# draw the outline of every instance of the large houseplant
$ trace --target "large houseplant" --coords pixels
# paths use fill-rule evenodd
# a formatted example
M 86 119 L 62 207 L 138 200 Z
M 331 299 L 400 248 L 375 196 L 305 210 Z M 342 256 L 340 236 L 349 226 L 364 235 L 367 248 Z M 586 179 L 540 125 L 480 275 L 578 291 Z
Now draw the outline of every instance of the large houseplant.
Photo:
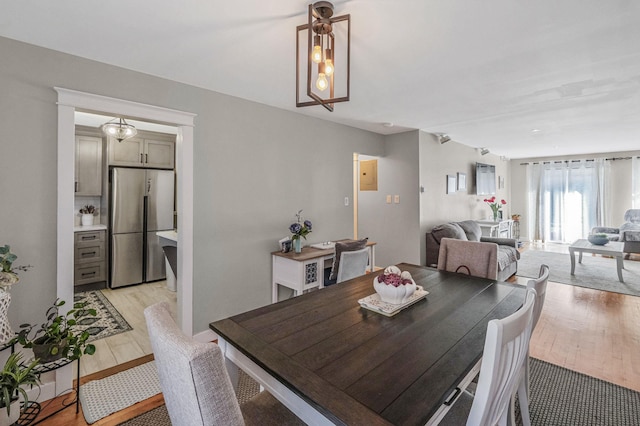
M 90 335 L 87 331 L 80 330 L 77 326 L 79 319 L 89 316 L 96 316 L 96 309 L 86 309 L 87 302 L 76 303 L 66 314 L 60 314 L 60 307 L 64 305 L 65 301 L 59 299 L 47 310 L 45 322 L 39 325 L 22 324 L 19 332 L 15 339 L 24 347 L 33 349 L 35 357 L 39 359 L 42 364 L 61 358 L 76 360 L 84 354 L 91 355 L 95 352 L 95 346 L 86 342 Z
M 0 375 L 0 426 L 10 425 L 16 422 L 20 414 L 20 395 L 26 407 L 28 400 L 28 395 L 23 386 L 30 386 L 39 385 L 40 381 L 40 374 L 34 369 L 38 364 L 38 360 L 34 360 L 28 364 L 24 364 L 21 353 L 13 353 L 8 358 Z

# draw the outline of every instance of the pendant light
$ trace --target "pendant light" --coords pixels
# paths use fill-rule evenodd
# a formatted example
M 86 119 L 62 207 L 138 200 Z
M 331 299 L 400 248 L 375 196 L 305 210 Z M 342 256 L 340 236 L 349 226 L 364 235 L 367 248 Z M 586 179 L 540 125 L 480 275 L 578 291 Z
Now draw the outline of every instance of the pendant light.
M 128 124 L 123 118 L 116 118 L 102 125 L 101 129 L 105 134 L 113 137 L 120 142 L 131 137 L 135 136 L 137 132 L 136 128 L 132 125 Z

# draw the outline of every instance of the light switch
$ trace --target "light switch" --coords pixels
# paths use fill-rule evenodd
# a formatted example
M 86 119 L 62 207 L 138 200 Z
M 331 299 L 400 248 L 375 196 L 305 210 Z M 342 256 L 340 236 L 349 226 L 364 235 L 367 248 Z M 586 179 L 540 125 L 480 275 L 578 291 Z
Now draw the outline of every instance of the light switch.
M 344 197 L 344 206 L 349 206 L 349 197 Z
M 392 197 L 391 195 L 387 195 L 386 198 L 386 202 L 387 204 L 391 204 L 392 202 Z
M 394 202 L 395 204 L 399 204 L 400 202 L 400 196 L 398 195 L 394 195 Z

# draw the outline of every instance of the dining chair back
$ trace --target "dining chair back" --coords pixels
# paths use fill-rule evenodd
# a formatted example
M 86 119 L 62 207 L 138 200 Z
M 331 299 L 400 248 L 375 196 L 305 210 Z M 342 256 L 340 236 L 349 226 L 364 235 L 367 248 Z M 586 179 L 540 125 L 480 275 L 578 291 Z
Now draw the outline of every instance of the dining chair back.
M 144 312 L 164 400 L 172 426 L 219 426 L 252 425 L 298 425 L 305 424 L 267 392 L 261 392 L 240 407 L 226 366 L 224 356 L 219 346 L 214 343 L 202 343 L 184 335 L 170 315 L 168 302 L 161 302 L 145 308 Z
M 512 421 L 511 400 L 516 391 L 525 393 L 524 367 L 527 360 L 535 299 L 535 290 L 529 290 L 524 305 L 515 313 L 503 319 L 491 320 L 488 324 L 481 369 L 477 387 L 466 426 L 497 425 L 507 425 Z M 528 403 L 520 407 L 524 426 L 531 424 L 529 418 Z
M 438 260 L 438 269 L 451 272 L 465 273 L 473 276 L 492 279 L 496 280 L 498 275 L 497 244 L 493 243 L 473 241 L 468 241 L 449 238 L 442 238 L 440 242 L 440 248 Z
M 536 293 L 536 298 L 533 317 L 532 333 L 535 328 L 539 320 L 544 303 L 546 294 L 546 289 L 550 270 L 548 265 L 542 264 L 540 268 L 539 278 L 530 280 L 527 283 L 527 287 L 530 289 L 534 289 Z
M 339 283 L 365 274 L 369 260 L 369 249 L 366 247 L 362 249 L 351 251 L 342 251 L 337 276 L 337 283 Z

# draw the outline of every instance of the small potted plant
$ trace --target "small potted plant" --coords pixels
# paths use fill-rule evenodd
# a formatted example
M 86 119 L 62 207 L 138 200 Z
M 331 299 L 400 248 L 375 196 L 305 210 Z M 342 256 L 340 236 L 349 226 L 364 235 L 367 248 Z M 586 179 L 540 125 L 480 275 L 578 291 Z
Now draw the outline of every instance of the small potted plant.
M 96 210 L 95 206 L 91 205 L 86 205 L 79 210 L 79 211 L 81 215 L 81 222 L 82 226 L 89 226 L 93 225 L 93 221 Z
M 87 343 L 90 334 L 77 328 L 78 320 L 85 317 L 98 315 L 95 309 L 86 309 L 87 302 L 76 303 L 66 314 L 61 314 L 58 309 L 64 305 L 65 301 L 59 299 L 47 310 L 46 321 L 38 326 L 29 324 L 21 324 L 19 333 L 14 339 L 26 348 L 32 348 L 35 357 L 42 363 L 51 362 L 61 358 L 66 358 L 73 361 L 79 358 L 84 354 L 91 355 L 95 353 L 95 345 Z
M 25 406 L 28 404 L 28 395 L 23 386 L 30 386 L 31 388 L 35 385 L 39 386 L 40 380 L 40 374 L 34 369 L 38 364 L 37 359 L 28 364 L 24 364 L 21 353 L 13 353 L 8 358 L 0 375 L 0 426 L 11 425 L 17 421 L 20 415 L 20 395 Z

